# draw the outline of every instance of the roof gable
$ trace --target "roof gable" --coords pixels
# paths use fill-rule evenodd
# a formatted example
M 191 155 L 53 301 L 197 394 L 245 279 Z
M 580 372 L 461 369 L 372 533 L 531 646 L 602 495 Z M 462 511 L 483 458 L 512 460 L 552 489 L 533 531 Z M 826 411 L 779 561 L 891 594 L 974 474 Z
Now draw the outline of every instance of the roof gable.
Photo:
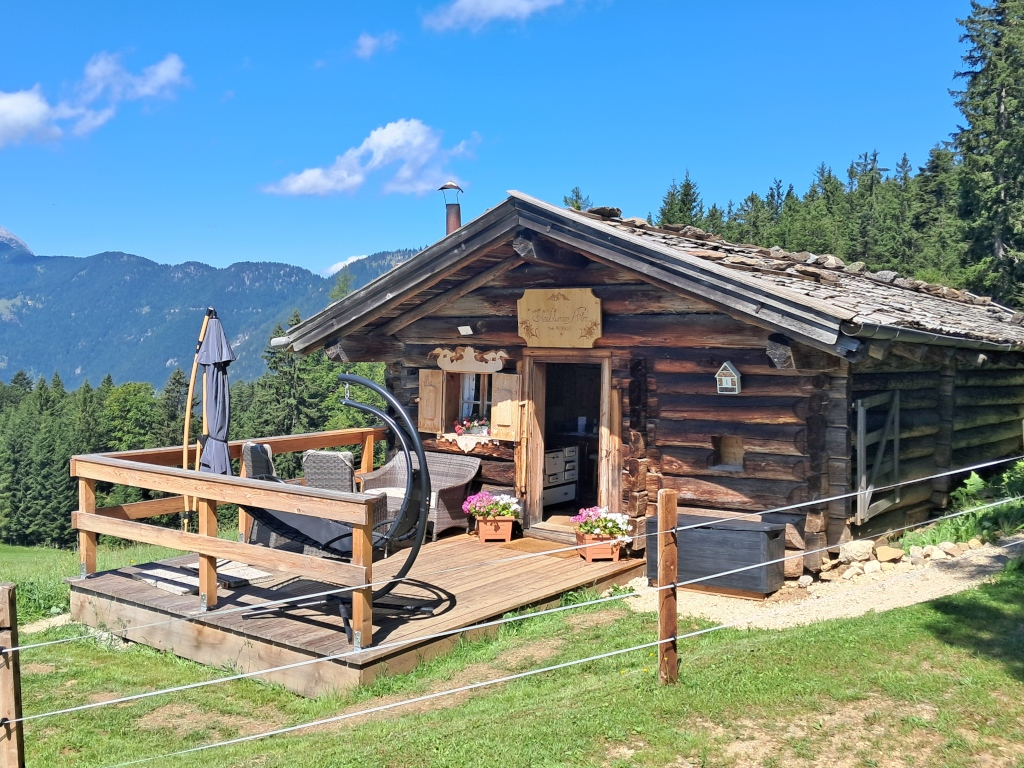
M 573 259 L 584 258 L 625 270 L 664 290 L 703 301 L 738 319 L 855 360 L 862 353 L 859 338 L 882 337 L 945 345 L 1014 349 L 1024 347 L 1024 333 L 1018 313 L 963 292 L 901 279 L 893 273 L 864 274 L 859 268 L 851 270 L 838 259 L 731 244 L 692 228 L 677 232 L 654 228 L 637 219 L 618 219 L 563 209 L 512 191 L 508 199 L 379 278 L 294 327 L 272 343 L 308 353 L 337 338 L 369 333 L 388 336 L 441 305 L 487 284 L 497 276 L 526 263 L 544 263 L 545 258 L 573 267 Z

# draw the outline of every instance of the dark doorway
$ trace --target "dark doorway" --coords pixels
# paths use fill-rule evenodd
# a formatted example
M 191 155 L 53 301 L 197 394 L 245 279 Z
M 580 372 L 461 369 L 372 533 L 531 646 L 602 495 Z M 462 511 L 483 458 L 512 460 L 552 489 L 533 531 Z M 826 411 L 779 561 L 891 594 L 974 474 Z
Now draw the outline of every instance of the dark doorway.
M 593 364 L 547 363 L 544 421 L 544 522 L 571 527 L 568 519 L 581 508 L 596 505 L 598 497 L 598 471 L 601 382 L 601 365 Z

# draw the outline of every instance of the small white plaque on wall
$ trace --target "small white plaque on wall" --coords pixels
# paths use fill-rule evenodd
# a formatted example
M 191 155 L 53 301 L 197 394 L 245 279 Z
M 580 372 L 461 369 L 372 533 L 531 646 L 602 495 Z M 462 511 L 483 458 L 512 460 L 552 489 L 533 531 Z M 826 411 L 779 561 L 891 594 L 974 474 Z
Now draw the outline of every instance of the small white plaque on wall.
M 741 375 L 735 367 L 729 362 L 725 362 L 716 374 L 717 392 L 720 394 L 728 394 L 735 395 L 741 393 Z

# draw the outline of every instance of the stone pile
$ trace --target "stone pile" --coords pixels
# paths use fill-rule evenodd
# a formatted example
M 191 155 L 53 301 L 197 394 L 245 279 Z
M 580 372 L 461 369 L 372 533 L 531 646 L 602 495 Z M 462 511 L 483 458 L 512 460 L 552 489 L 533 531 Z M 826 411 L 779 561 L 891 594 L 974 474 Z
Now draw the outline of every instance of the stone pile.
M 900 548 L 889 546 L 887 542 L 856 541 L 841 545 L 838 559 L 825 562 L 819 577 L 822 581 L 849 580 L 890 571 L 904 572 L 914 569 L 924 568 L 935 562 L 956 558 L 968 551 L 982 547 L 983 543 L 977 537 L 968 541 L 958 543 L 949 541 L 923 547 L 913 546 L 907 551 Z M 807 584 L 796 584 L 805 588 L 810 585 L 809 580 Z

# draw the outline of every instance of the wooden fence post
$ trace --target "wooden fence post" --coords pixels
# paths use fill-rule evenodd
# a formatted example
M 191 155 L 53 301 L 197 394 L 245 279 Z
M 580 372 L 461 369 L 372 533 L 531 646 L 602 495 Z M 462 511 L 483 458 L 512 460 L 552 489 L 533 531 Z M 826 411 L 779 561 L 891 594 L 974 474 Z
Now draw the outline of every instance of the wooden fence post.
M 659 598 L 658 602 L 659 616 L 659 679 L 662 684 L 675 684 L 678 678 L 678 661 L 676 636 L 678 631 L 677 596 L 675 585 L 677 581 L 678 552 L 677 543 L 677 490 L 663 489 L 658 494 L 658 576 Z
M 0 768 L 25 768 L 23 730 L 21 722 L 17 722 L 22 716 L 19 652 L 7 650 L 18 645 L 16 598 L 16 586 L 12 583 L 2 583 L 0 587 Z

